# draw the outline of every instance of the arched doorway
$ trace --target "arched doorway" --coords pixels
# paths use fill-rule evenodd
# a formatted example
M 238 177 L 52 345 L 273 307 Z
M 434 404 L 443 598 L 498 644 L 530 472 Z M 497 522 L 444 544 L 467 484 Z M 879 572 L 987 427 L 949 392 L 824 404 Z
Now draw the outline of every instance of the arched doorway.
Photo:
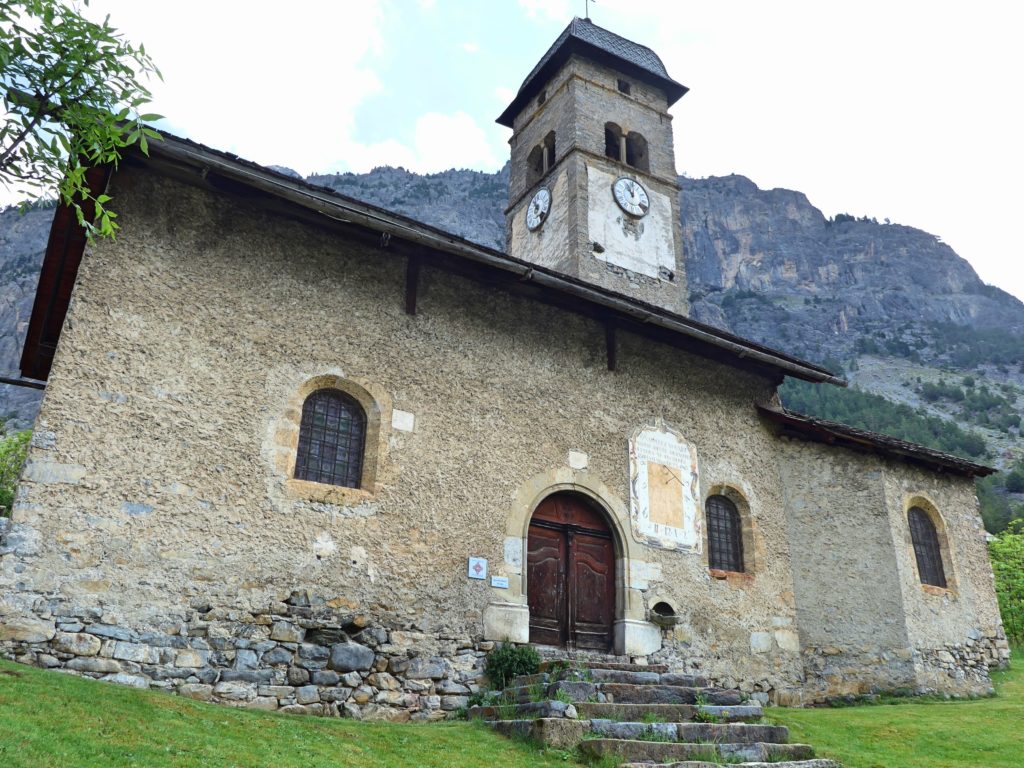
M 581 495 L 564 492 L 550 495 L 538 505 L 530 521 L 527 546 L 527 588 L 530 617 L 530 643 L 606 651 L 612 650 L 615 609 L 615 548 L 612 532 L 602 513 L 596 509 Z

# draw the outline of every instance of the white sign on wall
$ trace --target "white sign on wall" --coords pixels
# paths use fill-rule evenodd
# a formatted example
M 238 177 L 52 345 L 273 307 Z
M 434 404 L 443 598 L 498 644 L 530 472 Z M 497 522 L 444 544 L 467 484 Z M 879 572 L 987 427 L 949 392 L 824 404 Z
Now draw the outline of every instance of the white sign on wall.
M 487 560 L 484 558 L 471 556 L 468 560 L 468 565 L 467 574 L 469 578 L 483 580 L 487 578 Z
M 698 502 L 700 497 L 698 464 L 696 449 L 677 432 L 659 420 L 654 426 L 642 428 L 629 440 L 631 520 L 634 534 L 637 539 L 651 546 L 696 553 L 701 551 L 702 538 Z

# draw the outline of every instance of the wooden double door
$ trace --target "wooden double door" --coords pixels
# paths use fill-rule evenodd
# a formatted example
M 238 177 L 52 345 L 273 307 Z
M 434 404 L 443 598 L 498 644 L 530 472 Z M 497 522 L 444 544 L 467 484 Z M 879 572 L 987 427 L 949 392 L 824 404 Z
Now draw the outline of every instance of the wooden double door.
M 612 650 L 615 603 L 615 555 L 612 534 L 602 514 L 591 507 L 582 497 L 568 493 L 559 493 L 546 498 L 535 511 L 529 526 L 527 554 L 527 586 L 530 615 L 530 643 L 606 651 Z

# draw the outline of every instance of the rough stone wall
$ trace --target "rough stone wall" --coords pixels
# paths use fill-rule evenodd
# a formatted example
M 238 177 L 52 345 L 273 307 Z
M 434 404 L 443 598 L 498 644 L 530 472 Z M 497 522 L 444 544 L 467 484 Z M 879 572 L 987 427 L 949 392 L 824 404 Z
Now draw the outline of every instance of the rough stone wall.
M 127 167 L 115 179 L 123 229 L 118 239 L 86 253 L 0 563 L 0 622 L 5 651 L 94 674 L 123 674 L 181 687 L 246 683 L 243 699 L 301 703 L 299 693 L 259 687 L 290 684 L 289 669 L 329 658 L 334 644 L 275 639 L 272 627 L 293 617 L 280 606 L 294 592 L 318 596 L 337 613 L 362 617 L 378 643 L 371 671 L 398 677 L 399 689 L 368 682 L 370 699 L 360 704 L 354 678 L 327 687 L 352 688 L 348 699 L 329 703 L 433 709 L 433 696 L 460 695 L 478 669 L 482 611 L 506 592 L 465 576 L 468 555 L 487 557 L 496 576 L 504 569 L 507 519 L 518 488 L 544 471 L 568 471 L 570 450 L 588 458 L 573 476 L 602 482 L 618 509 L 628 500 L 627 436 L 638 426 L 661 416 L 693 442 L 701 462 L 702 498 L 722 484 L 736 488 L 749 502 L 757 543 L 756 570 L 740 581 L 713 579 L 705 557 L 645 547 L 625 576 L 636 602 L 627 609 L 642 617 L 653 600 L 669 600 L 682 616 L 664 656 L 779 690 L 799 685 L 800 669 L 786 527 L 773 437 L 756 416 L 752 403 L 771 394 L 766 380 L 626 334 L 620 335 L 618 370 L 606 370 L 603 327 L 589 320 L 427 269 L 423 273 L 416 317 L 404 314 L 404 259 Z M 326 500 L 292 487 L 278 460 L 297 392 L 320 375 L 360 382 L 377 398 L 382 444 L 373 490 Z M 452 668 L 440 678 L 392 670 L 393 659 L 425 657 Z M 128 634 L 92 654 L 97 623 Z M 179 667 L 179 651 L 224 653 L 200 667 Z M 208 622 L 222 647 L 203 648 L 197 623 Z M 320 622 L 351 634 L 341 617 Z M 418 633 L 407 646 L 395 641 L 395 633 Z M 230 670 L 258 673 L 254 681 L 224 673 Z M 107 662 L 69 662 L 74 654 Z
M 988 668 L 1007 664 L 1009 649 L 999 615 L 985 533 L 972 480 L 922 471 L 914 468 L 889 466 L 884 471 L 884 486 L 908 636 L 913 651 L 917 686 L 922 689 L 983 691 L 989 689 Z M 945 589 L 922 584 L 919 577 L 907 516 L 911 506 L 918 506 L 930 512 L 937 524 L 947 585 Z
M 797 611 L 806 679 L 802 695 L 809 700 L 892 689 L 982 694 L 990 688 L 988 665 L 1001 659 L 1000 643 L 1005 648 L 972 480 L 942 475 L 821 444 L 784 440 L 780 453 L 792 552 Z M 906 515 L 912 499 L 929 499 L 949 521 L 948 538 L 955 555 L 947 573 L 960 587 L 948 591 L 922 585 L 918 577 Z

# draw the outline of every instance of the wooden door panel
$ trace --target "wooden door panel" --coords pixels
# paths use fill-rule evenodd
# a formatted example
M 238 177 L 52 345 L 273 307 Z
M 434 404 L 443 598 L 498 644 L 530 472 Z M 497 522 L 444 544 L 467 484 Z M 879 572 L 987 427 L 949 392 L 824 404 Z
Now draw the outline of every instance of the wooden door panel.
M 564 645 L 567 635 L 567 616 L 565 574 L 565 565 L 567 558 L 567 540 L 562 531 L 531 525 L 529 529 L 527 561 L 527 586 L 530 617 L 530 643 Z
M 570 590 L 571 597 L 570 612 L 570 631 L 576 647 L 607 650 L 611 647 L 614 612 L 614 550 L 610 539 L 576 532 L 570 534 L 570 559 L 571 567 Z
M 527 587 L 530 616 L 530 642 L 543 644 L 564 645 L 606 651 L 611 650 L 615 595 L 615 556 L 610 530 L 600 513 L 578 497 L 567 494 L 553 494 L 538 505 L 529 528 L 527 552 Z

